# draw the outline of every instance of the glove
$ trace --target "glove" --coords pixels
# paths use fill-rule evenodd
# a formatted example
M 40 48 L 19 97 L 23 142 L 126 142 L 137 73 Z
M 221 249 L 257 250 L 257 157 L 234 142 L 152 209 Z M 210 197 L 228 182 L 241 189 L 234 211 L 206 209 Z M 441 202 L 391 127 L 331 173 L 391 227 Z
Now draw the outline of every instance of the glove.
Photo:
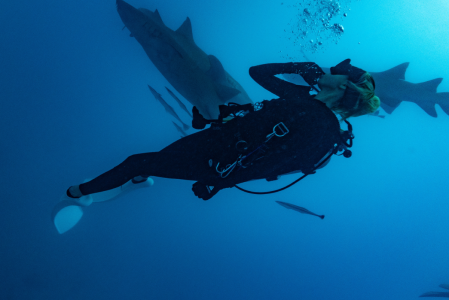
M 324 74 L 326 74 L 324 72 L 317 64 L 313 63 L 309 63 L 306 67 L 298 70 L 300 72 L 298 72 L 308 84 L 312 86 L 317 84 L 319 78 Z
M 212 198 L 218 191 L 220 189 L 215 188 L 212 190 L 206 185 L 202 183 L 198 182 L 197 182 L 193 184 L 192 189 L 192 190 L 197 197 L 204 200 L 208 200 Z
M 192 127 L 196 129 L 204 129 L 206 125 L 210 123 L 211 122 L 206 119 L 200 114 L 198 109 L 197 109 L 195 105 L 192 109 L 193 116 L 192 123 Z

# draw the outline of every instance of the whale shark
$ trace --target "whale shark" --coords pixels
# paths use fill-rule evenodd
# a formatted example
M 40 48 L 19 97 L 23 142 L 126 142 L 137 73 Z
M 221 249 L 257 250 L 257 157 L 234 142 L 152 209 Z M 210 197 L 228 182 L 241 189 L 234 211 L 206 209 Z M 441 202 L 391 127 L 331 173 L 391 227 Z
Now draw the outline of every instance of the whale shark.
M 443 78 L 438 78 L 428 81 L 420 83 L 412 83 L 405 80 L 405 73 L 410 63 L 406 62 L 396 66 L 388 70 L 380 72 L 372 72 L 368 71 L 374 79 L 376 84 L 375 94 L 381 99 L 381 107 L 386 113 L 390 114 L 404 101 L 415 103 L 429 115 L 433 117 L 437 117 L 435 106 L 437 104 L 441 107 L 444 112 L 449 115 L 449 92 L 437 93 L 437 87 L 442 82 Z M 283 78 L 288 81 L 296 84 L 307 85 L 300 75 L 294 74 L 282 74 Z M 330 68 L 322 68 L 323 72 L 330 74 Z
M 137 9 L 122 0 L 116 0 L 117 11 L 126 28 L 142 47 L 155 66 L 177 91 L 188 101 L 198 108 L 201 114 L 208 119 L 217 119 L 219 114 L 218 106 L 230 102 L 241 104 L 253 103 L 243 88 L 223 67 L 220 61 L 214 55 L 208 55 L 197 46 L 193 37 L 191 21 L 188 17 L 176 31 L 171 30 L 163 22 L 158 10 L 153 11 L 143 8 Z

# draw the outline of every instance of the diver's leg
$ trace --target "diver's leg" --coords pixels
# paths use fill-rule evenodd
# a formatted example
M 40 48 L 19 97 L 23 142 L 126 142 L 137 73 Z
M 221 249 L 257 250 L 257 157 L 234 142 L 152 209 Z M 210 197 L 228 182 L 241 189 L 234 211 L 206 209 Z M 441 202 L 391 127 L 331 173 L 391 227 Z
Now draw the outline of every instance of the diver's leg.
M 133 155 L 114 168 L 86 183 L 81 184 L 78 186 L 73 186 L 69 188 L 67 195 L 75 198 L 112 189 L 120 186 L 133 179 L 140 183 L 145 177 L 152 176 L 178 179 L 193 180 L 200 180 L 207 176 L 210 172 L 208 165 L 207 160 L 197 155 L 191 155 L 181 152 L 151 152 L 147 153 Z

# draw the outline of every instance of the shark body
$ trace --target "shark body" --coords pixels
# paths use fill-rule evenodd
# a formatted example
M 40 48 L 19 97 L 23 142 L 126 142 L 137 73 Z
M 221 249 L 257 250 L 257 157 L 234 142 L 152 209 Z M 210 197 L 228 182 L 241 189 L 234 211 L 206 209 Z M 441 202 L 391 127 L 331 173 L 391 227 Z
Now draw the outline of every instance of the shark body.
M 143 8 L 137 9 L 122 0 L 117 0 L 117 10 L 122 20 L 131 33 L 141 45 L 150 59 L 162 74 L 185 99 L 197 107 L 202 115 L 207 119 L 216 119 L 219 113 L 218 106 L 227 102 L 234 102 L 240 104 L 244 104 L 252 102 L 240 84 L 233 79 L 225 70 L 219 60 L 214 55 L 208 55 L 195 44 L 193 37 L 191 23 L 189 18 L 175 31 L 165 26 L 158 11 L 152 12 Z M 433 117 L 438 117 L 434 105 L 439 104 L 445 113 L 449 115 L 449 92 L 437 93 L 437 87 L 442 81 L 442 77 L 421 83 L 412 83 L 405 80 L 405 73 L 410 63 L 404 63 L 383 72 L 370 72 L 376 82 L 376 94 L 381 100 L 381 106 L 389 115 L 404 101 L 415 103 L 429 115 Z M 300 76 L 295 74 L 283 74 L 284 78 L 291 83 L 305 84 Z M 323 68 L 323 72 L 330 73 L 329 68 Z
M 415 103 L 429 115 L 433 117 L 437 117 L 435 106 L 438 103 L 444 112 L 449 115 L 449 93 L 445 92 L 437 93 L 437 88 L 443 79 L 439 78 L 420 83 L 412 83 L 405 80 L 405 73 L 410 63 L 404 63 L 385 71 L 381 72 L 369 72 L 374 78 L 376 85 L 375 93 L 381 99 L 381 106 L 386 113 L 390 114 L 404 101 Z M 297 84 L 307 85 L 299 75 L 295 74 L 284 74 L 283 77 L 288 81 Z M 325 73 L 330 74 L 330 68 L 322 68 Z
M 158 11 L 153 12 L 143 8 L 137 9 L 122 0 L 116 0 L 117 10 L 126 27 L 130 30 L 131 34 L 140 44 L 155 66 L 177 91 L 188 101 L 197 107 L 202 115 L 207 119 L 216 119 L 219 114 L 218 106 L 230 101 L 240 104 L 253 103 L 247 94 L 238 82 L 227 73 L 218 59 L 212 55 L 208 55 L 195 44 L 193 37 L 191 23 L 189 18 L 175 31 L 165 26 Z
M 376 93 L 381 100 L 381 106 L 386 112 L 390 114 L 399 106 L 402 101 L 408 101 L 416 104 L 428 114 L 433 117 L 437 117 L 435 106 L 437 104 L 441 107 L 444 112 L 449 115 L 449 93 L 445 92 L 441 93 L 437 93 L 437 89 L 443 78 L 438 78 L 420 83 L 412 83 L 405 80 L 405 72 L 410 63 L 403 63 L 389 70 L 381 72 L 370 72 L 376 83 Z

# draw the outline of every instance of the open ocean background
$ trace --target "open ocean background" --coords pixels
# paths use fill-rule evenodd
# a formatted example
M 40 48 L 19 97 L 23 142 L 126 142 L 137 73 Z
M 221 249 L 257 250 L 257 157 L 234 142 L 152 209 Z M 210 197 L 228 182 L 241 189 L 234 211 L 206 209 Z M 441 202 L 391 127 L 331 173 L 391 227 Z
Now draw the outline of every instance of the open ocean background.
M 170 101 L 164 87 L 169 85 L 122 23 L 112 0 L 85 1 L 16 0 L 2 2 L 0 13 L 0 155 L 0 299 L 67 299 L 195 299 L 410 300 L 429 290 L 439 290 L 439 283 L 449 283 L 449 133 L 449 117 L 437 106 L 438 118 L 431 118 L 414 103 L 404 103 L 384 119 L 367 116 L 352 119 L 355 137 L 352 158 L 334 157 L 328 166 L 286 191 L 268 196 L 249 195 L 234 189 L 223 190 L 207 203 L 195 197 L 191 190 L 192 182 L 157 178 L 153 187 L 135 191 L 115 201 L 90 205 L 78 225 L 63 235 L 58 234 L 50 218 L 52 208 L 69 186 L 97 176 L 115 166 L 132 154 L 157 151 L 180 137 L 169 117 L 148 90 L 148 83 Z M 340 41 L 308 57 L 323 67 L 330 67 L 347 58 L 355 65 L 373 72 L 386 70 L 404 62 L 411 62 L 405 79 L 415 83 L 443 77 L 437 92 L 449 92 L 449 0 L 361 0 L 352 2 L 350 12 L 343 22 L 345 33 Z M 301 58 L 284 33 L 297 13 L 293 0 L 266 1 L 244 0 L 129 0 L 131 5 L 159 11 L 166 25 L 176 30 L 188 15 L 192 22 L 194 39 L 200 48 L 220 59 L 225 68 L 246 90 L 253 102 L 275 97 L 249 78 L 248 67 L 264 63 L 289 61 L 279 53 L 286 52 Z M 299 175 L 289 175 L 275 182 L 257 181 L 241 184 L 244 188 L 261 191 L 276 189 L 294 181 Z M 290 202 L 327 217 L 323 220 L 278 206 L 275 200 Z M 188 122 L 189 117 L 174 104 L 181 118 Z

